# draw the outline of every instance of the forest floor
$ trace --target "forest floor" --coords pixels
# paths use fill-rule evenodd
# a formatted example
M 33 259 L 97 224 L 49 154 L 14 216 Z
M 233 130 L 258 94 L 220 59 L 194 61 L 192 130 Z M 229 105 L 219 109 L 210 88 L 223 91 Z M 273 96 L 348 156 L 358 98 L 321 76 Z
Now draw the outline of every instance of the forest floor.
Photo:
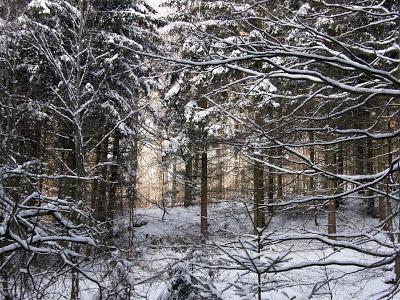
M 228 269 L 235 265 L 226 253 L 221 252 L 218 246 L 225 247 L 239 241 L 249 240 L 253 232 L 250 217 L 245 205 L 239 202 L 224 202 L 209 204 L 209 236 L 204 241 L 200 233 L 200 206 L 185 207 L 170 207 L 164 211 L 159 208 L 137 209 L 136 214 L 137 223 L 143 226 L 135 228 L 135 249 L 131 259 L 131 283 L 136 283 L 133 299 L 201 299 L 182 296 L 190 293 L 184 290 L 183 280 L 197 286 L 204 299 L 212 299 L 215 295 L 223 299 L 256 299 L 249 287 L 251 283 L 256 283 L 256 276 L 250 274 L 244 275 L 244 271 Z M 315 267 L 290 271 L 286 273 L 263 278 L 264 285 L 273 290 L 263 292 L 262 299 L 310 299 L 311 293 L 313 299 L 378 299 L 383 291 L 391 287 L 386 282 L 392 278 L 393 271 L 388 268 L 384 269 L 362 270 L 355 267 L 337 265 L 328 267 Z M 290 249 L 290 263 L 298 264 L 321 260 L 328 257 L 332 259 L 348 259 L 364 261 L 372 258 L 349 250 L 338 250 L 317 242 L 299 241 L 265 246 L 262 252 L 272 256 L 281 254 Z M 327 214 L 322 208 L 318 215 L 318 226 L 315 225 L 314 212 L 298 209 L 295 212 L 287 212 L 272 216 L 267 232 L 290 233 L 294 230 L 305 229 L 326 232 Z M 358 229 L 368 228 L 377 224 L 378 220 L 365 215 L 365 206 L 359 198 L 349 198 L 338 208 L 338 233 L 351 233 Z M 121 218 L 117 225 L 119 241 L 123 244 L 126 236 L 126 218 Z M 219 268 L 215 266 L 222 266 L 228 268 Z
M 114 251 L 112 261 L 113 269 L 102 269 L 111 264 L 103 264 L 98 260 L 95 268 L 88 266 L 88 271 L 103 283 L 121 291 L 130 284 L 135 287 L 117 299 L 181 300 L 200 299 L 256 299 L 254 287 L 258 278 L 253 274 L 235 268 L 239 265 L 229 258 L 229 254 L 235 253 L 235 247 L 245 257 L 245 251 L 238 246 L 240 241 L 244 244 L 254 238 L 250 215 L 244 203 L 230 201 L 209 204 L 209 235 L 205 241 L 200 233 L 200 207 L 196 205 L 187 208 L 181 207 L 170 207 L 165 210 L 158 208 L 141 208 L 136 210 L 135 215 L 136 224 L 133 245 L 129 250 L 127 246 L 128 234 L 127 217 L 122 216 L 115 222 L 114 241 L 120 250 Z M 355 299 L 379 299 L 384 291 L 392 286 L 387 282 L 393 278 L 393 266 L 389 266 L 365 270 L 352 266 L 333 265 L 328 267 L 310 267 L 306 269 L 301 268 L 278 274 L 271 273 L 262 277 L 262 283 L 266 290 L 262 292 L 262 299 L 280 300 L 287 299 L 334 299 L 338 300 Z M 373 261 L 379 259 L 346 249 L 337 249 L 315 241 L 303 240 L 266 245 L 263 249 L 264 256 L 273 258 L 288 252 L 288 260 L 283 266 L 298 265 L 321 261 L 327 258 L 332 260 Z M 265 234 L 273 234 L 289 235 L 296 231 L 304 230 L 326 232 L 327 224 L 326 208 L 322 207 L 317 216 L 319 226 L 315 225 L 315 211 L 300 208 L 273 215 Z M 347 198 L 337 210 L 338 233 L 350 234 L 362 229 L 370 228 L 378 224 L 378 219 L 367 216 L 365 212 L 365 205 L 360 198 Z M 95 285 L 82 278 L 81 285 L 81 300 L 97 300 Z M 70 291 L 67 280 L 55 290 Z

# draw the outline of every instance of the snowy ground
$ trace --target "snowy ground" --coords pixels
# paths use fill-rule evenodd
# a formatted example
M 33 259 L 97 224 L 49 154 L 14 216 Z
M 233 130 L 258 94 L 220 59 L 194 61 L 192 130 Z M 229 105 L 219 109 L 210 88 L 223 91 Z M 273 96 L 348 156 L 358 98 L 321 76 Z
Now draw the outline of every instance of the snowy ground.
M 233 244 L 238 247 L 238 241 L 246 242 L 254 238 L 249 214 L 242 202 L 225 202 L 209 205 L 209 236 L 205 241 L 200 234 L 200 206 L 167 208 L 165 213 L 161 208 L 137 209 L 135 218 L 140 227 L 135 227 L 135 237 L 133 249 L 115 252 L 111 270 L 110 263 L 97 263 L 96 272 L 88 271 L 104 283 L 121 289 L 129 283 L 135 286 L 126 294 L 117 299 L 148 299 L 153 300 L 182 299 L 256 299 L 254 287 L 257 282 L 257 276 L 235 269 L 236 263 L 231 260 L 227 254 L 220 250 L 219 246 L 230 254 L 234 252 Z M 263 286 L 270 290 L 262 292 L 262 299 L 282 300 L 287 299 L 379 299 L 384 291 L 392 286 L 386 282 L 393 277 L 392 266 L 380 267 L 375 269 L 361 270 L 352 266 L 334 266 L 327 267 L 315 267 L 294 270 L 278 274 L 271 273 L 261 278 Z M 264 247 L 261 261 L 279 256 L 291 249 L 287 257 L 291 260 L 283 264 L 296 265 L 327 259 L 350 259 L 354 261 L 372 261 L 378 258 L 360 254 L 346 249 L 335 249 L 315 241 L 290 241 Z M 318 227 L 314 223 L 314 211 L 299 208 L 295 212 L 285 212 L 273 217 L 265 233 L 286 234 L 303 229 L 326 232 L 326 215 L 324 208 L 318 214 Z M 358 199 L 347 199 L 338 210 L 338 232 L 350 233 L 376 225 L 378 221 L 365 215 L 365 205 Z M 121 217 L 115 224 L 115 242 L 122 248 L 126 247 L 127 233 L 126 217 Z M 95 285 L 82 278 L 81 285 L 82 300 L 97 300 Z M 65 297 L 48 299 L 68 299 L 69 281 L 65 280 L 62 284 L 55 286 L 55 294 L 59 295 L 61 291 L 66 291 Z M 190 283 L 197 288 L 197 296 L 189 296 L 184 283 Z M 246 254 L 239 246 L 238 253 Z
M 254 294 L 243 292 L 245 282 L 256 283 L 256 277 L 252 274 L 243 276 L 244 271 L 217 269 L 212 266 L 234 266 L 227 255 L 218 250 L 217 245 L 228 245 L 233 242 L 248 240 L 253 231 L 249 215 L 243 203 L 227 202 L 209 205 L 209 237 L 205 242 L 200 235 L 200 211 L 199 206 L 168 208 L 165 214 L 160 208 L 138 209 L 136 215 L 138 221 L 147 224 L 136 229 L 136 264 L 131 271 L 134 275 L 136 283 L 143 282 L 135 288 L 136 298 L 159 299 L 175 299 L 165 291 L 171 286 L 171 279 L 178 274 L 193 274 L 198 280 L 204 280 L 205 286 L 210 288 L 222 299 L 255 299 Z M 293 270 L 287 273 L 263 278 L 263 282 L 273 279 L 283 285 L 276 290 L 263 293 L 263 299 L 309 299 L 314 288 L 313 299 L 378 299 L 381 292 L 391 286 L 385 283 L 394 273 L 389 269 L 360 270 L 356 267 L 332 266 L 330 267 L 314 267 L 303 270 Z M 290 263 L 299 264 L 304 262 L 321 260 L 327 257 L 331 259 L 349 258 L 355 260 L 366 261 L 374 258 L 347 250 L 339 250 L 316 242 L 300 241 L 268 246 L 264 248 L 265 255 L 278 255 L 290 249 Z M 314 213 L 305 210 L 301 213 L 287 213 L 273 217 L 268 231 L 288 232 L 292 229 L 306 228 L 310 230 L 326 231 L 326 214 L 320 212 L 318 216 L 319 226 L 314 226 Z M 353 232 L 358 228 L 366 228 L 378 222 L 364 215 L 364 206 L 356 199 L 349 199 L 338 210 L 338 232 Z M 118 226 L 122 232 L 124 226 Z M 210 295 L 203 297 L 212 299 Z M 266 283 L 265 286 L 274 286 Z

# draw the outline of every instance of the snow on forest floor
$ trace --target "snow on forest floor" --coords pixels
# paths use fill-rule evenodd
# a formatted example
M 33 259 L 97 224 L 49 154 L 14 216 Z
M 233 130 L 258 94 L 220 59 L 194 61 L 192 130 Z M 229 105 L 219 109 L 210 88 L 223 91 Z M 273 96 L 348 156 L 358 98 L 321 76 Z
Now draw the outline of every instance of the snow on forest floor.
M 135 228 L 135 253 L 131 270 L 134 282 L 141 283 L 136 286 L 134 299 L 181 299 L 168 297 L 167 288 L 175 284 L 170 280 L 177 274 L 191 274 L 204 283 L 223 299 L 255 299 L 254 295 L 239 294 L 246 281 L 256 282 L 255 275 L 239 276 L 244 271 L 204 268 L 204 266 L 231 266 L 227 255 L 218 250 L 217 245 L 222 246 L 240 240 L 245 241 L 253 231 L 249 215 L 243 203 L 235 202 L 209 204 L 209 236 L 205 242 L 200 234 L 200 206 L 167 208 L 165 213 L 161 208 L 136 209 L 136 221 L 143 226 Z M 376 269 L 359 271 L 356 267 L 338 266 L 330 267 L 316 267 L 291 271 L 281 275 L 274 275 L 272 279 L 283 285 L 275 291 L 263 292 L 263 299 L 308 299 L 313 288 L 319 286 L 312 299 L 378 299 L 379 293 L 391 287 L 384 282 L 393 275 L 391 270 Z M 317 242 L 299 241 L 268 246 L 264 250 L 267 254 L 276 255 L 282 253 L 290 248 L 291 263 L 299 263 L 319 260 L 328 256 L 332 259 L 339 258 L 349 258 L 362 261 L 370 260 L 372 258 L 346 250 L 337 250 Z M 326 212 L 320 212 L 318 216 L 319 227 L 314 225 L 314 212 L 304 210 L 299 213 L 297 209 L 297 213 L 289 212 L 272 217 L 268 230 L 284 233 L 296 229 L 306 228 L 310 230 L 326 231 Z M 345 201 L 338 210 L 338 232 L 354 232 L 355 228 L 365 228 L 373 226 L 378 221 L 365 215 L 365 206 L 360 200 L 353 198 Z M 121 218 L 116 227 L 119 231 L 117 235 L 122 240 L 126 233 L 126 219 Z

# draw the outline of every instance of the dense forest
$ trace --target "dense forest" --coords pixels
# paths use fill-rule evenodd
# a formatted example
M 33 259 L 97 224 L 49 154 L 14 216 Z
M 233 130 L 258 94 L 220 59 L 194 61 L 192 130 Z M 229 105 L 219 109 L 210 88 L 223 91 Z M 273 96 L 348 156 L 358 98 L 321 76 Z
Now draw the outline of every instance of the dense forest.
M 400 0 L 390 0 L 94 0 L 0 0 L 0 299 L 69 299 L 73 300 L 128 299 L 400 299 Z

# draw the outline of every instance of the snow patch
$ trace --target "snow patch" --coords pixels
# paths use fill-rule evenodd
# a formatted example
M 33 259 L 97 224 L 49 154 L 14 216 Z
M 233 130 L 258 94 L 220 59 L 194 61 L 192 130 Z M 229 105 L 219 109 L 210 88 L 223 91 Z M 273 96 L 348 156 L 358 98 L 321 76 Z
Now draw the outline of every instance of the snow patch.
M 28 8 L 38 9 L 43 14 L 48 14 L 48 16 L 51 12 L 48 6 L 48 1 L 44 0 L 33 0 L 28 4 Z
M 307 14 L 308 12 L 311 8 L 309 4 L 310 3 L 306 3 L 302 5 L 299 9 L 297 13 L 297 15 L 302 16 L 308 15 Z

